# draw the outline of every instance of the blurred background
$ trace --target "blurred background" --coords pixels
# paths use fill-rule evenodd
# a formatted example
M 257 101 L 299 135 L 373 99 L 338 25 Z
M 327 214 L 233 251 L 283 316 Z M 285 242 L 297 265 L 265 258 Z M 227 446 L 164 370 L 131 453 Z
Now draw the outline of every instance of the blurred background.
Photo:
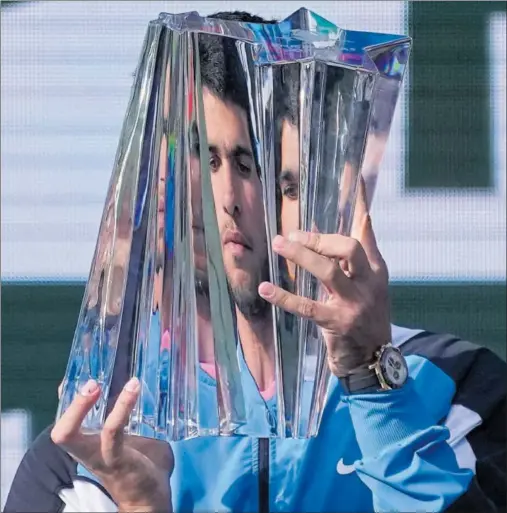
M 453 333 L 488 346 L 505 358 L 506 312 L 506 4 L 502 2 L 455 2 L 353 1 L 304 3 L 297 1 L 206 2 L 96 1 L 1 2 L 1 331 L 2 339 L 1 398 L 1 507 L 20 459 L 32 439 L 53 420 L 57 404 L 57 388 L 64 371 L 96 239 L 101 213 L 132 81 L 147 23 L 161 12 L 198 11 L 202 14 L 244 8 L 268 18 L 285 16 L 305 5 L 344 28 L 412 35 L 414 42 L 411 66 L 398 107 L 380 177 L 372 217 L 381 249 L 391 270 L 394 323 Z

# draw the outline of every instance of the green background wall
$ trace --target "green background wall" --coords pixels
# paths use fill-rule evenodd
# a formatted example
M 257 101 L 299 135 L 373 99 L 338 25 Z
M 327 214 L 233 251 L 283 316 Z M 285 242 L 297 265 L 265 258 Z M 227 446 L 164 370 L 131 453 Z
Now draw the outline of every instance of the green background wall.
M 409 146 L 406 186 L 413 191 L 419 188 L 442 188 L 486 190 L 492 188 L 494 174 L 490 148 L 492 138 L 489 107 L 490 97 L 488 41 L 488 19 L 491 14 L 506 12 L 506 2 L 481 1 L 465 2 L 442 1 L 438 2 L 416 1 L 410 3 L 410 34 L 413 38 L 413 48 L 411 56 L 411 70 Z

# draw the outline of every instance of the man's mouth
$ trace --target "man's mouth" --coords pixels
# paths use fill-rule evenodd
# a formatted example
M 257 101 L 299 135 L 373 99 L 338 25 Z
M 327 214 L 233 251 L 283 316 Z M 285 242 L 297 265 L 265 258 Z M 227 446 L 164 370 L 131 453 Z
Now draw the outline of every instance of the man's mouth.
M 240 232 L 236 230 L 227 230 L 224 234 L 222 240 L 224 248 L 228 248 L 234 255 L 239 256 L 247 250 L 251 251 L 252 247 L 251 246 L 244 235 Z

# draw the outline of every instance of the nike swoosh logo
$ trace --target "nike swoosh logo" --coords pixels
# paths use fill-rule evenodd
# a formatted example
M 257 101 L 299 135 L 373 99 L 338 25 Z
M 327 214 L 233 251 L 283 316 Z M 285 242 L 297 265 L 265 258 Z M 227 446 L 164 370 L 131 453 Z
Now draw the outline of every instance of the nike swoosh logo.
M 346 475 L 351 474 L 355 472 L 355 469 L 354 464 L 350 465 L 346 465 L 341 458 L 338 462 L 336 469 L 337 473 L 341 475 Z

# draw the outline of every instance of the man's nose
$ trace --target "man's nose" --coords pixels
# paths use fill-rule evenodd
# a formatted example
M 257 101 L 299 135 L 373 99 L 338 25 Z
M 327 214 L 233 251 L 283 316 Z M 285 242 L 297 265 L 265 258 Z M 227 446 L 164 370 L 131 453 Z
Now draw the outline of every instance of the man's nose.
M 241 207 L 234 170 L 229 162 L 225 162 L 220 171 L 221 176 L 220 185 L 222 192 L 222 205 L 224 212 L 234 218 L 236 218 L 241 215 Z

